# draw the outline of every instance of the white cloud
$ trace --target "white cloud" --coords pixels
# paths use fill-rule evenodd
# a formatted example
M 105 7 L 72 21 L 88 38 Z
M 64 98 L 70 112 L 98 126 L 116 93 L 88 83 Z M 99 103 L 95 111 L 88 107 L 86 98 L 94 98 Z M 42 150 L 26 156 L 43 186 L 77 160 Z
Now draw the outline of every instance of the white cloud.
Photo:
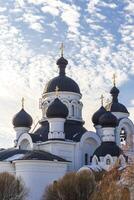
M 40 9 L 45 13 L 48 13 L 52 15 L 57 16 L 59 15 L 59 9 L 55 7 L 48 6 L 44 6 Z
M 33 14 L 32 11 L 27 11 L 29 12 L 24 13 L 23 18 L 20 18 L 24 21 L 22 22 L 28 23 L 30 28 L 40 32 L 44 32 L 44 29 L 40 22 L 40 20 L 44 17 L 37 15 Z
M 15 135 L 12 129 L 11 119 L 14 114 L 19 111 L 21 104 L 21 99 L 23 95 L 26 100 L 26 110 L 32 114 L 33 118 L 37 120 L 37 115 L 40 119 L 41 113 L 38 107 L 38 100 L 44 88 L 44 86 L 49 79 L 56 76 L 58 69 L 55 64 L 58 45 L 61 40 L 65 37 L 66 57 L 68 58 L 69 64 L 67 68 L 67 74 L 75 80 L 79 85 L 83 94 L 84 112 L 84 120 L 86 120 L 86 126 L 92 129 L 91 116 L 100 105 L 99 97 L 103 92 L 106 100 L 109 96 L 109 91 L 112 86 L 112 76 L 115 71 L 117 75 L 117 85 L 121 85 L 129 80 L 129 75 L 134 73 L 134 68 L 133 63 L 134 57 L 132 49 L 133 47 L 133 36 L 134 32 L 132 27 L 132 9 L 130 14 L 129 12 L 130 6 L 122 11 L 123 19 L 116 30 L 116 33 L 111 31 L 109 27 L 104 26 L 102 22 L 108 23 L 110 19 L 102 12 L 101 7 L 108 7 L 113 11 L 118 5 L 104 3 L 104 1 L 94 0 L 89 1 L 87 7 L 85 16 L 78 6 L 73 3 L 71 4 L 58 0 L 49 1 L 45 0 L 28 0 L 24 1 L 16 0 L 14 9 L 11 7 L 11 19 L 12 17 L 13 11 L 17 12 L 15 19 L 9 20 L 8 16 L 2 15 L 0 17 L 0 78 L 1 82 L 0 89 L 0 108 L 1 112 L 0 119 L 1 124 L 0 133 L 1 141 L 4 141 L 4 137 L 12 139 Z M 43 43 L 44 47 L 43 51 L 39 50 L 33 47 L 38 43 L 38 38 Z M 33 29 L 40 33 L 36 35 L 37 40 L 30 38 Z M 31 30 L 28 40 L 25 36 L 26 31 L 28 26 Z M 47 17 L 46 12 L 53 16 L 49 20 L 49 22 L 45 21 Z M 50 27 L 50 32 L 46 33 L 45 34 L 46 26 Z M 19 29 L 14 23 L 18 23 L 20 19 Z M 29 37 L 32 41 L 32 45 L 29 44 Z M 119 41 L 116 35 L 117 32 L 119 35 Z M 114 23 L 113 21 L 112 28 L 115 29 Z M 62 34 L 59 30 L 64 28 Z M 56 38 L 56 31 L 58 32 L 58 36 Z M 24 30 L 24 24 L 25 23 L 26 29 Z M 47 51 L 49 47 L 51 51 Z M 133 112 L 132 108 L 130 111 Z

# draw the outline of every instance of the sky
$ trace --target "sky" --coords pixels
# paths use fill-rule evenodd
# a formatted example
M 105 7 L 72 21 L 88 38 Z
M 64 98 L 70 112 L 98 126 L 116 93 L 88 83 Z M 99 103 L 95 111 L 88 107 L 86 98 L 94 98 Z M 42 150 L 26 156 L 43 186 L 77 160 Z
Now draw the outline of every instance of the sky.
M 21 97 L 25 98 L 25 110 L 32 115 L 35 125 L 41 117 L 41 111 L 39 108 L 39 98 L 40 98 L 46 83 L 58 73 L 58 69 L 56 62 L 60 55 L 60 44 L 64 41 L 64 57 L 68 60 L 67 75 L 74 79 L 79 85 L 82 94 L 83 110 L 83 118 L 85 121 L 85 127 L 89 130 L 93 130 L 93 126 L 91 120 L 92 115 L 100 106 L 100 97 L 102 93 L 105 97 L 105 103 L 110 96 L 109 92 L 113 84 L 112 79 L 113 73 L 116 73 L 116 83 L 120 90 L 120 102 L 124 104 L 128 108 L 132 120 L 134 121 L 134 40 L 134 0 L 5 0 L 0 0 L 0 147 L 6 148 L 13 145 L 15 137 L 15 132 L 13 128 L 12 121 L 13 116 L 21 109 Z

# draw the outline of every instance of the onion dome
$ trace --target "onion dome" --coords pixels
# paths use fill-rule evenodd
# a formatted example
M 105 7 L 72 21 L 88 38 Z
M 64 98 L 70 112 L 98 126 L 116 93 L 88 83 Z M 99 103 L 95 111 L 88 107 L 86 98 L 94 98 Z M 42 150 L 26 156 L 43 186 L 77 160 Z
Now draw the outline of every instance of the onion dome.
M 110 111 L 112 112 L 116 112 L 129 113 L 126 107 L 122 104 L 118 102 L 118 96 L 120 91 L 119 90 L 115 85 L 111 90 L 110 92 L 112 96 L 112 101 L 109 106 L 110 107 Z
M 68 61 L 62 56 L 57 60 L 57 64 L 59 69 L 59 76 L 56 77 L 50 80 L 47 84 L 45 88 L 44 93 L 54 92 L 57 85 L 59 89 L 59 91 L 63 91 L 72 92 L 80 94 L 80 90 L 78 85 L 75 81 L 70 78 L 66 76 L 65 71 L 66 67 L 68 63 Z
M 15 128 L 16 127 L 26 127 L 30 128 L 31 127 L 33 122 L 32 118 L 24 109 L 23 107 L 13 118 L 12 122 Z
M 118 125 L 118 121 L 116 117 L 109 111 L 107 111 L 102 115 L 100 116 L 99 120 L 99 124 L 103 127 L 116 127 Z
M 100 116 L 104 114 L 106 111 L 106 109 L 102 106 L 93 114 L 92 119 L 92 121 L 94 125 L 99 125 L 99 120 Z
M 102 142 L 100 146 L 96 149 L 93 155 L 93 156 L 96 155 L 99 159 L 99 157 L 103 157 L 107 155 L 108 154 L 114 157 L 114 156 L 118 157 L 122 154 L 123 154 L 122 150 L 118 147 L 120 146 L 117 146 L 115 142 L 111 142 L 111 141 L 109 142 Z
M 59 98 L 56 98 L 50 105 L 47 110 L 46 112 L 46 116 L 49 118 L 66 118 L 68 115 L 68 110 L 67 106 L 60 101 Z

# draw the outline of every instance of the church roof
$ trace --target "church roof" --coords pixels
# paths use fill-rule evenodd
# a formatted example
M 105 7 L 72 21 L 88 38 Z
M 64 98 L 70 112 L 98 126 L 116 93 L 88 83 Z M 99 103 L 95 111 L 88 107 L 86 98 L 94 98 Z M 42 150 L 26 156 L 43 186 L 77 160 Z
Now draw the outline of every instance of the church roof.
M 116 112 L 129 113 L 126 107 L 122 104 L 118 102 L 118 96 L 120 91 L 119 90 L 115 85 L 111 90 L 110 93 L 112 96 L 112 102 L 107 105 L 106 106 L 106 111 L 107 109 L 110 110 L 112 112 Z
M 59 98 L 56 98 L 49 106 L 46 112 L 46 116 L 49 118 L 66 118 L 68 115 L 68 109 L 66 105 L 61 102 Z
M 116 116 L 113 115 L 110 111 L 106 111 L 105 113 L 100 116 L 99 120 L 99 124 L 103 127 L 116 127 L 118 125 L 118 121 L 116 117 Z
M 93 155 L 93 156 L 96 155 L 99 159 L 99 157 L 103 157 L 107 155 L 108 154 L 112 156 L 114 156 L 118 157 L 123 153 L 121 149 L 117 146 L 115 142 L 102 142 L 100 146 L 96 149 Z
M 33 122 L 32 117 L 22 108 L 13 118 L 12 122 L 15 128 L 16 127 L 29 127 L 30 128 Z
M 5 150 L 1 151 L 0 152 L 0 161 L 5 161 L 22 160 L 41 160 L 54 161 L 56 160 L 62 162 L 68 162 L 68 161 L 58 156 L 51 154 L 51 153 L 39 150 L 24 150 L 12 148 L 8 149 Z
M 106 109 L 102 106 L 93 114 L 92 119 L 92 121 L 94 125 L 99 125 L 99 120 L 100 116 L 106 112 Z
M 62 58 L 58 59 L 57 64 L 59 68 L 59 76 L 56 77 L 50 80 L 47 84 L 45 88 L 44 93 L 46 93 L 55 92 L 55 88 L 58 87 L 59 89 L 59 91 L 63 91 L 72 92 L 80 94 L 80 90 L 78 85 L 75 81 L 70 78 L 66 76 L 65 71 L 66 66 L 68 63 L 68 62 L 64 57 L 60 57 Z

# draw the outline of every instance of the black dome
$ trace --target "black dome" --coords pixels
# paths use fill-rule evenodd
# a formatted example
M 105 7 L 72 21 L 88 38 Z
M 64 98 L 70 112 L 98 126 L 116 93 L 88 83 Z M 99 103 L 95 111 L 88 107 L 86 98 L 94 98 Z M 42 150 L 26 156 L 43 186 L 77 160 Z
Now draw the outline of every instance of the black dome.
M 109 111 L 107 111 L 102 115 L 101 116 L 99 119 L 99 124 L 103 127 L 116 127 L 118 124 L 117 118 Z
M 62 57 L 58 59 L 57 63 L 59 70 L 59 76 L 56 77 L 50 80 L 47 84 L 45 88 L 44 93 L 55 92 L 56 87 L 60 88 L 59 89 L 59 91 L 65 91 L 72 92 L 80 94 L 80 90 L 78 84 L 73 80 L 65 75 L 65 70 L 66 66 L 68 63 L 68 61 L 63 57 Z
M 100 146 L 96 149 L 93 155 L 94 156 L 95 154 L 98 158 L 102 156 L 104 157 L 105 156 L 108 154 L 112 156 L 114 156 L 118 157 L 122 154 L 123 154 L 122 150 L 118 147 L 120 146 L 117 146 L 115 142 L 102 142 Z
M 79 87 L 75 81 L 70 78 L 66 76 L 60 76 L 60 75 L 50 80 L 47 84 L 45 88 L 44 93 L 55 92 L 56 87 L 60 88 L 59 89 L 59 91 L 65 91 L 72 92 L 80 94 L 80 90 Z
M 68 109 L 66 105 L 61 102 L 57 97 L 50 105 L 47 110 L 46 112 L 46 116 L 49 118 L 66 118 L 68 115 Z
M 99 120 L 100 116 L 106 112 L 106 109 L 102 106 L 93 114 L 92 119 L 92 123 L 93 121 L 94 125 L 99 125 Z
M 112 102 L 106 106 L 106 110 L 107 108 L 112 112 L 116 112 L 129 113 L 126 107 L 122 104 L 118 102 L 118 96 L 120 91 L 119 90 L 115 85 L 111 90 L 110 92 L 112 96 Z
M 110 111 L 112 112 L 116 112 L 129 113 L 126 107 L 122 104 L 118 102 L 112 102 L 110 106 Z
M 22 108 L 13 118 L 12 122 L 15 128 L 16 127 L 29 127 L 30 128 L 33 122 L 32 117 Z

